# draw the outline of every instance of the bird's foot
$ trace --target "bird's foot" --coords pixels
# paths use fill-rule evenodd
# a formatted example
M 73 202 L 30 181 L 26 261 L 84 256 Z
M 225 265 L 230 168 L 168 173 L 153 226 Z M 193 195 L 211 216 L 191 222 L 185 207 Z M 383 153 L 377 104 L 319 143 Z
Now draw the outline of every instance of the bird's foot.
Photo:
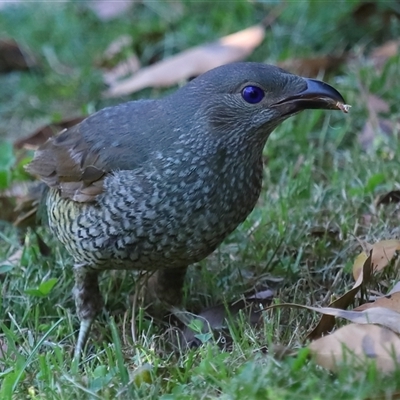
M 166 269 L 159 270 L 152 274 L 147 280 L 144 285 L 143 292 L 144 290 L 144 302 L 149 308 L 150 314 L 157 317 L 161 317 L 166 311 L 170 311 L 173 306 L 179 306 L 182 301 L 182 290 L 187 267 L 182 268 Z
M 74 354 L 74 359 L 79 361 L 90 333 L 91 326 L 94 320 L 103 307 L 103 301 L 98 284 L 98 272 L 85 265 L 74 265 L 75 285 L 73 291 L 78 316 L 80 320 L 80 324 L 79 333 Z

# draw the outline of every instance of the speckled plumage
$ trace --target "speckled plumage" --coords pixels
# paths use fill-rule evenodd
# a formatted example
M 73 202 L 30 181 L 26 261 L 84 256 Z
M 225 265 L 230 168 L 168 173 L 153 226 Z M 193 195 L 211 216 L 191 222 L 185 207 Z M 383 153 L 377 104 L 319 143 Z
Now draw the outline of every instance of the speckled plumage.
M 242 222 L 253 208 L 259 196 L 261 185 L 262 172 L 261 153 L 261 144 L 252 155 L 245 146 L 224 165 L 218 165 L 218 154 L 196 154 L 193 148 L 189 160 L 178 165 L 171 158 L 166 160 L 160 152 L 145 168 L 132 171 L 118 171 L 105 178 L 104 191 L 98 198 L 96 204 L 88 203 L 78 203 L 61 197 L 57 189 L 52 189 L 47 199 L 47 203 L 50 227 L 78 263 L 88 263 L 99 269 L 156 269 L 168 267 L 183 267 L 202 259 L 215 249 L 218 244 Z M 250 156 L 255 160 L 248 160 Z
M 343 100 L 340 94 L 326 84 L 301 78 L 271 66 L 254 63 L 237 63 L 218 68 L 203 75 L 164 99 L 131 102 L 102 110 L 44 144 L 38 151 L 28 170 L 37 175 L 50 186 L 47 203 L 50 228 L 75 259 L 75 284 L 74 293 L 81 327 L 76 350 L 77 356 L 82 350 L 92 321 L 103 304 L 97 282 L 97 270 L 118 269 L 161 270 L 151 284 L 156 297 L 165 297 L 168 303 L 177 302 L 187 266 L 206 257 L 247 217 L 256 204 L 262 185 L 262 150 L 271 131 L 286 118 L 305 108 L 335 108 L 334 103 Z M 244 100 L 242 90 L 248 85 L 260 87 L 264 93 L 262 101 L 252 104 Z

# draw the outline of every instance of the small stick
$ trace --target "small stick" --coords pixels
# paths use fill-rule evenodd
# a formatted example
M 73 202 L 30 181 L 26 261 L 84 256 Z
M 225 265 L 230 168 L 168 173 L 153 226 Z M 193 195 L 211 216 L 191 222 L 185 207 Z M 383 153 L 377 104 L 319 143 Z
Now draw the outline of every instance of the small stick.
M 345 113 L 348 113 L 351 107 L 351 105 L 340 103 L 342 102 L 337 102 L 336 105 L 337 108 Z

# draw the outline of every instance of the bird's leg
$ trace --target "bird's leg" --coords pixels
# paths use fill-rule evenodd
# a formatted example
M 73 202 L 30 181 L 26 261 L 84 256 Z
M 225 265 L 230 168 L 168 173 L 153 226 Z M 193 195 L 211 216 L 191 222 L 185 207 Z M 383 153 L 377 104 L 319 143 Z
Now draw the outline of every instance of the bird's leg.
M 74 269 L 75 285 L 73 291 L 77 312 L 80 322 L 79 334 L 75 349 L 74 356 L 75 359 L 79 360 L 89 335 L 92 323 L 103 306 L 103 301 L 98 284 L 98 271 L 91 269 L 87 264 L 75 264 Z
M 182 299 L 182 290 L 187 267 L 181 268 L 174 268 L 158 270 L 149 278 L 145 286 L 145 294 L 144 296 L 146 304 L 151 304 L 150 309 L 150 313 L 154 315 L 159 316 L 167 310 L 170 310 L 171 306 L 180 306 Z

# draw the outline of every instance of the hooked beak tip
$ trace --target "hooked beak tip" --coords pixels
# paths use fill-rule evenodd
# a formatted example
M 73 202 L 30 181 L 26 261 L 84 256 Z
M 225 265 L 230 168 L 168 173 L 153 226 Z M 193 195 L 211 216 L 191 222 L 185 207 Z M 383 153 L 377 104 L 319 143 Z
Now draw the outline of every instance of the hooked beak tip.
M 276 106 L 285 104 L 293 106 L 293 112 L 296 112 L 307 109 L 327 109 L 340 110 L 346 113 L 349 111 L 350 106 L 346 104 L 342 95 L 334 88 L 328 84 L 318 80 L 307 78 L 303 78 L 307 84 L 307 88 L 300 92 L 284 99 L 275 104 L 278 105 Z

